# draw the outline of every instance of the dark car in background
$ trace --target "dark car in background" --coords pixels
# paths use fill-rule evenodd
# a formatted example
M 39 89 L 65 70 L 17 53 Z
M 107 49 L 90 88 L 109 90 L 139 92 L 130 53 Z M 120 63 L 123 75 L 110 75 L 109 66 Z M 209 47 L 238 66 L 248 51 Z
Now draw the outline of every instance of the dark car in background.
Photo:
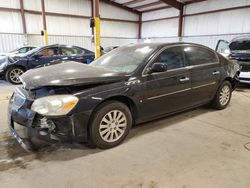
M 53 44 L 55 45 L 50 45 L 34 49 L 22 55 L 12 57 L 8 57 L 8 60 L 0 62 L 0 75 L 5 76 L 6 80 L 14 84 L 21 84 L 19 77 L 26 71 L 37 67 L 49 65 L 63 61 L 74 61 L 82 63 L 89 63 L 94 60 L 94 53 L 86 49 L 76 46 Z
M 152 43 L 150 44 L 133 44 L 115 49 L 88 65 L 72 62 L 68 62 L 31 70 L 21 76 L 22 86 L 16 89 L 10 100 L 9 109 L 9 126 L 13 135 L 24 148 L 28 149 L 34 145 L 34 135 L 38 135 L 40 139 L 54 139 L 69 138 L 81 142 L 85 142 L 103 149 L 113 147 L 121 143 L 128 134 L 132 125 L 148 121 L 171 114 L 179 112 L 206 104 L 210 104 L 217 109 L 225 109 L 230 101 L 232 92 L 236 86 L 239 70 L 239 65 L 228 60 L 214 51 L 204 46 L 190 43 L 172 43 L 168 44 Z M 25 142 L 15 131 L 15 122 L 27 128 L 30 142 Z
M 0 53 L 0 59 L 1 57 L 2 56 L 11 56 L 9 57 L 17 56 L 27 53 L 27 52 L 32 50 L 38 47 L 29 45 L 21 47 L 15 49 L 8 52 L 2 53 Z
M 241 72 L 239 76 L 239 79 L 241 83 L 246 83 L 250 84 L 250 35 L 246 35 L 246 36 L 237 37 L 235 38 L 230 42 L 229 42 L 225 40 L 219 40 L 218 45 L 217 43 L 216 51 L 229 58 L 230 59 L 237 61 L 237 62 L 241 67 Z

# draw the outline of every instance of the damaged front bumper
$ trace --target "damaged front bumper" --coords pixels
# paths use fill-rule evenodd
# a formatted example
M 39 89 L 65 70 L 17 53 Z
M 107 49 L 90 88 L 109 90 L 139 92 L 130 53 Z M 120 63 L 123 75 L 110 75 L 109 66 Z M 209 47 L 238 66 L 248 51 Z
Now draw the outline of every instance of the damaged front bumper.
M 12 119 L 10 117 L 8 121 L 8 126 L 10 130 L 11 135 L 13 136 L 24 150 L 28 152 L 32 151 L 32 148 L 29 142 L 25 139 L 20 136 L 19 135 L 15 129 L 14 127 L 14 123 Z
M 12 135 L 22 147 L 24 149 L 27 151 L 32 151 L 32 144 L 30 142 L 29 134 L 27 139 L 20 136 L 15 128 L 16 124 L 20 125 L 25 128 L 31 130 L 37 134 L 37 138 L 41 140 L 49 143 L 61 140 L 70 140 L 83 141 L 83 142 L 87 141 L 87 124 L 89 116 L 84 113 L 80 113 L 74 114 L 67 116 L 68 115 L 57 117 L 48 117 L 42 116 L 31 110 L 30 109 L 34 99 L 29 98 L 26 91 L 24 89 L 18 88 L 13 94 L 9 101 L 8 120 L 8 124 L 10 131 Z

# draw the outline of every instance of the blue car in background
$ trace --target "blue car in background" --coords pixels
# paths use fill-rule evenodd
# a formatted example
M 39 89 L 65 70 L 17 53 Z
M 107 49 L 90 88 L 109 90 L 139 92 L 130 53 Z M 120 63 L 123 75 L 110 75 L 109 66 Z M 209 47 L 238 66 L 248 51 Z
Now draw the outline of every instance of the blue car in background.
M 55 45 L 50 45 L 34 49 L 22 55 L 14 57 L 9 57 L 4 60 L 2 59 L 0 62 L 0 75 L 5 77 L 6 80 L 13 84 L 20 84 L 19 76 L 20 76 L 26 71 L 38 67 L 45 66 L 64 61 L 73 61 L 87 64 L 94 60 L 94 53 L 86 49 L 76 46 L 63 45 L 57 44 L 53 44 Z

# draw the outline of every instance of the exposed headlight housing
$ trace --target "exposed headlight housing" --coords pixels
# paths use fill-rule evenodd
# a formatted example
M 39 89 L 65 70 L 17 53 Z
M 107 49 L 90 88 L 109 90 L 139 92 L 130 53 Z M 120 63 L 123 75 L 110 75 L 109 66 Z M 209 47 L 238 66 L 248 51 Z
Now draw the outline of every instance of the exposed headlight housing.
M 52 95 L 54 96 L 43 97 L 35 100 L 32 105 L 30 109 L 42 115 L 55 116 L 65 115 L 71 111 L 75 106 L 78 102 L 79 100 L 76 96 L 72 95 Z

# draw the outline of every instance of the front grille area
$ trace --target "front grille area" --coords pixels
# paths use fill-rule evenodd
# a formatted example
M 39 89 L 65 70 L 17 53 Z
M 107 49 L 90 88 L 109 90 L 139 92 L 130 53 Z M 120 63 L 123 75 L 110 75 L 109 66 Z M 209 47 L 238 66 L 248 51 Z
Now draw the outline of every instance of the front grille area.
M 241 67 L 241 71 L 246 72 L 250 72 L 250 63 L 249 65 L 247 64 L 242 64 Z
M 240 80 L 245 81 L 250 81 L 250 78 L 240 78 Z

